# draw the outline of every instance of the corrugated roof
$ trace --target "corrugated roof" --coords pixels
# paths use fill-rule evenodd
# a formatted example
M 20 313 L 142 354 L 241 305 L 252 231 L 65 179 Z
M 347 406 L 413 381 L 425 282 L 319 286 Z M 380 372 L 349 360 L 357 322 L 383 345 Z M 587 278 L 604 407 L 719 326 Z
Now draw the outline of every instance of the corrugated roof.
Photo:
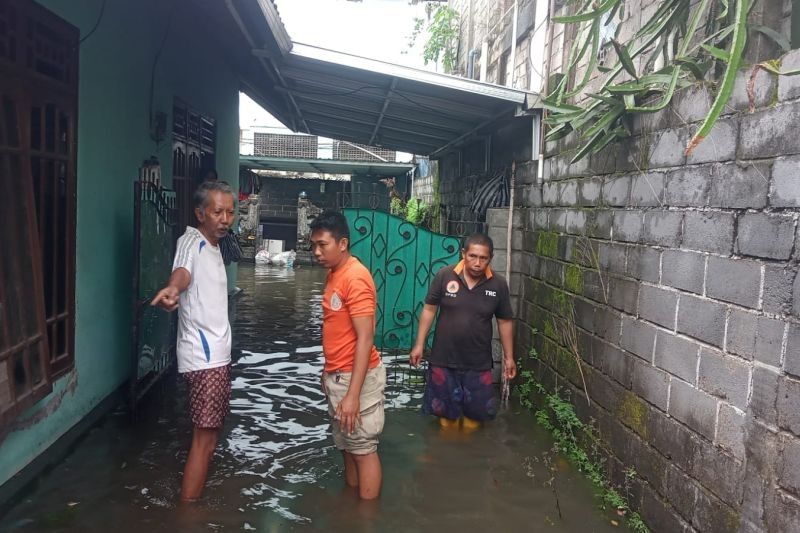
M 291 42 L 273 0 L 225 0 L 250 49 L 252 62 L 260 64 L 260 77 L 251 73 L 244 79 L 244 91 L 293 131 L 301 132 L 353 142 L 435 157 L 490 128 L 496 121 L 522 113 L 539 98 L 535 94 L 477 81 L 420 70 L 303 44 Z
M 294 108 L 290 110 L 296 128 L 314 134 L 425 155 L 437 155 L 456 143 L 501 118 L 513 116 L 525 106 L 528 96 L 525 92 L 485 83 L 406 67 L 293 42 L 292 50 L 277 65 L 285 84 L 279 90 L 292 99 Z

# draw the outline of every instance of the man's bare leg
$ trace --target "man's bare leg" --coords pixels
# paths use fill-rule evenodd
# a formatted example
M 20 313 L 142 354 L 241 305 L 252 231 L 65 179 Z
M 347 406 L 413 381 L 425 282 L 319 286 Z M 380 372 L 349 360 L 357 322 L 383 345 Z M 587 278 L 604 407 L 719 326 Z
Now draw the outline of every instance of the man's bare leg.
M 193 439 L 185 467 L 181 491 L 181 500 L 185 502 L 196 501 L 201 495 L 205 484 L 209 466 L 218 440 L 219 429 L 210 429 L 194 428 Z
M 346 451 L 342 451 L 345 469 L 345 480 L 348 487 L 357 488 L 359 485 L 359 479 L 358 468 L 354 456 Z
M 382 481 L 382 469 L 378 453 L 375 452 L 367 455 L 352 455 L 357 467 L 359 495 L 361 499 L 370 500 L 378 498 L 380 494 Z

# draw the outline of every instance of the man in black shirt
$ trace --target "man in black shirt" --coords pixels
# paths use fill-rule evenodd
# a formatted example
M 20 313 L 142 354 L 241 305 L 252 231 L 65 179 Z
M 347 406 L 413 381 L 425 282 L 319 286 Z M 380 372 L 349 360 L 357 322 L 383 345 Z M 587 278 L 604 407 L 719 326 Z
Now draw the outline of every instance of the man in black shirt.
M 477 428 L 481 422 L 494 418 L 497 412 L 497 400 L 492 382 L 492 319 L 496 317 L 504 355 L 504 378 L 513 379 L 517 373 L 513 353 L 513 317 L 508 286 L 505 279 L 493 272 L 489 266 L 493 255 L 493 242 L 487 235 L 476 233 L 467 238 L 462 249 L 462 260 L 458 265 L 444 267 L 436 275 L 430 287 L 420 319 L 418 335 L 410 356 L 410 363 L 416 367 L 421 360 L 428 333 L 438 310 L 439 318 L 429 359 L 428 379 L 423 404 L 423 411 L 438 417 L 442 427 L 455 427 L 461 422 L 466 430 Z

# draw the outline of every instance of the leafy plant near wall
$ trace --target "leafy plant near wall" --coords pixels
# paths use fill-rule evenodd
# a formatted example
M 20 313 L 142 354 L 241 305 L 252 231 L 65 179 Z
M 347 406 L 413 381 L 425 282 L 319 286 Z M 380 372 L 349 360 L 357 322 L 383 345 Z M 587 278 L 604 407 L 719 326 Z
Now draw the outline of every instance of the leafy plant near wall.
M 569 398 L 563 397 L 560 389 L 550 392 L 538 381 L 533 371 L 527 368 L 523 361 L 519 361 L 520 375 L 516 389 L 516 393 L 522 406 L 535 412 L 537 423 L 551 434 L 554 440 L 553 452 L 566 456 L 575 467 L 593 484 L 604 509 L 612 509 L 625 521 L 629 529 L 637 533 L 649 533 L 649 529 L 638 513 L 633 511 L 629 504 L 632 482 L 638 477 L 638 473 L 630 467 L 625 470 L 625 484 L 619 488 L 609 484 L 603 451 L 607 453 L 606 446 L 591 424 L 584 423 L 578 416 Z M 528 355 L 531 362 L 539 358 L 537 350 L 532 347 Z M 535 336 L 540 333 L 533 328 L 530 333 Z M 550 479 L 546 482 L 552 485 L 554 480 Z M 559 496 L 555 493 L 557 506 Z
M 748 31 L 747 16 L 756 0 L 663 0 L 649 20 L 625 43 L 614 38 L 607 43 L 601 43 L 604 28 L 624 11 L 624 0 L 583 0 L 577 14 L 553 18 L 555 22 L 575 26 L 575 37 L 570 48 L 563 75 L 543 103 L 549 114 L 545 121 L 551 128 L 546 137 L 548 141 L 558 140 L 575 131 L 582 143 L 571 162 L 577 161 L 631 134 L 624 118 L 632 113 L 652 113 L 667 108 L 677 89 L 698 82 L 708 83 L 717 64 L 723 75 L 716 80 L 716 96 L 708 114 L 686 148 L 687 155 L 709 134 L 732 93 L 737 72 L 741 65 Z M 613 47 L 618 59 L 611 67 L 598 64 L 598 53 L 602 45 Z M 587 94 L 587 100 L 576 106 L 573 99 L 584 94 L 599 71 L 602 81 L 598 89 Z M 753 25 L 753 29 L 771 37 L 783 47 L 788 47 L 780 35 L 768 28 Z M 759 66 L 777 74 L 794 74 L 798 72 L 780 72 L 773 61 Z M 581 76 L 575 76 L 585 63 L 587 67 Z
M 427 24 L 425 19 L 417 18 L 408 43 L 409 49 L 414 47 L 418 38 L 424 31 L 428 33 L 428 38 L 424 45 L 423 58 L 426 65 L 430 62 L 438 63 L 441 58 L 445 73 L 452 73 L 456 67 L 457 57 L 457 49 L 459 33 L 459 12 L 445 4 L 429 2 L 425 5 L 428 17 Z

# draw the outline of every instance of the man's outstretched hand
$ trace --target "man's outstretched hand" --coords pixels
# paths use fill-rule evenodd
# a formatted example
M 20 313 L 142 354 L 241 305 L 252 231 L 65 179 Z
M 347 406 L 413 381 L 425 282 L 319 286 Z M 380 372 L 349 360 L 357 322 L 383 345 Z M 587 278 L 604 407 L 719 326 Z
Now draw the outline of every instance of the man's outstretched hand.
M 177 287 L 170 285 L 160 290 L 151 302 L 151 306 L 157 306 L 169 312 L 171 312 L 177 309 L 179 305 L 180 293 Z

